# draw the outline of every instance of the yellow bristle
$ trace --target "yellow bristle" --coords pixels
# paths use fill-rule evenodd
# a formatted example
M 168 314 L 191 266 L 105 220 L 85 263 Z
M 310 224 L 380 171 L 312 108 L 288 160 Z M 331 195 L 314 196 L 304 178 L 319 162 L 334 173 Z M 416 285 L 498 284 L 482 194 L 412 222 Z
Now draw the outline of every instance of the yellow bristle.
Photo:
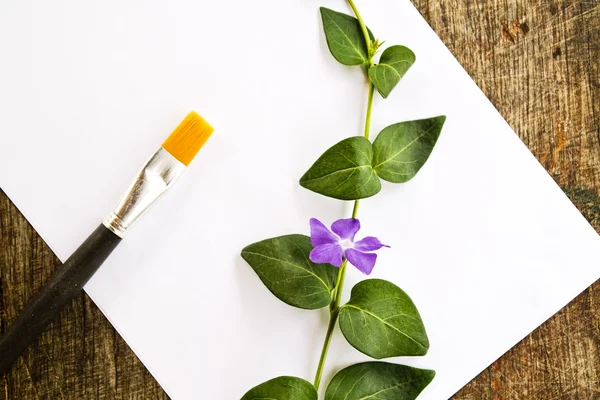
M 192 110 L 186 117 L 164 142 L 162 147 L 186 166 L 190 163 L 211 135 L 214 129 L 199 115 Z

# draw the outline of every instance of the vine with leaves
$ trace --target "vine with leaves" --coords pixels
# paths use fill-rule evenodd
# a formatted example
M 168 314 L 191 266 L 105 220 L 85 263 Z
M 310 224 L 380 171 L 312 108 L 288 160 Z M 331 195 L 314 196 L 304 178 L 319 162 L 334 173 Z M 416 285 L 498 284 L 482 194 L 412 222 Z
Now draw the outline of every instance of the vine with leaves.
M 360 240 L 354 240 L 360 226 L 358 214 L 360 200 L 376 195 L 382 188 L 381 179 L 395 184 L 406 182 L 414 177 L 430 156 L 445 122 L 445 116 L 396 123 L 383 129 L 371 143 L 370 138 L 371 114 L 375 89 L 384 98 L 388 97 L 416 60 L 414 53 L 406 46 L 396 45 L 385 48 L 376 64 L 375 58 L 383 44 L 365 24 L 353 0 L 347 0 L 355 17 L 325 8 L 320 9 L 326 41 L 333 57 L 343 65 L 361 67 L 367 73 L 368 97 L 363 135 L 344 139 L 324 152 L 300 179 L 300 186 L 333 199 L 355 202 L 351 218 L 335 221 L 329 229 L 316 218 L 310 220 L 310 236 L 294 234 L 267 239 L 245 247 L 241 254 L 266 286 L 277 298 L 294 307 L 311 310 L 328 307 L 330 316 L 313 383 L 297 377 L 283 376 L 272 379 L 249 390 L 241 399 L 317 400 L 331 340 L 338 322 L 342 334 L 355 349 L 376 360 L 401 356 L 424 356 L 429 348 L 429 342 L 423 322 L 415 305 L 404 291 L 389 281 L 378 279 L 363 280 L 353 287 L 349 301 L 341 306 L 341 297 L 348 265 L 353 265 L 366 275 L 371 273 L 377 258 L 375 251 L 387 246 L 374 237 L 368 236 Z M 325 390 L 325 400 L 391 399 L 414 400 L 434 378 L 435 371 L 380 361 L 370 361 L 349 366 L 336 373 Z

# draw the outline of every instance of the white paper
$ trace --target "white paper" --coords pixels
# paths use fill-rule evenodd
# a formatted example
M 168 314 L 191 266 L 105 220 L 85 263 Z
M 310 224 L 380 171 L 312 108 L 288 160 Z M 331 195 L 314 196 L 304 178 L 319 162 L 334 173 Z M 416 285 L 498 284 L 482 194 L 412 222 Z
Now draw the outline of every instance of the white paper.
M 310 216 L 329 222 L 350 214 L 350 204 L 325 198 L 301 188 L 297 180 L 325 149 L 347 136 L 361 133 L 367 92 L 361 69 L 341 66 L 328 54 L 317 8 L 322 5 L 350 13 L 343 0 L 256 0 L 251 2 L 191 1 L 34 1 L 0 2 L 0 185 L 63 261 L 112 210 L 137 171 L 188 111 L 194 108 L 216 127 L 216 132 L 178 184 L 137 226 L 85 288 L 173 399 L 236 399 L 256 384 L 279 375 L 293 375 L 312 381 L 326 327 L 327 311 L 303 311 L 289 307 L 272 296 L 238 254 L 245 245 L 276 235 L 307 232 Z M 387 100 L 375 97 L 372 134 L 392 123 L 444 114 L 449 117 L 431 158 L 414 180 L 404 185 L 385 184 L 379 196 L 361 202 L 362 235 L 376 235 L 393 248 L 382 250 L 372 277 L 390 279 L 410 294 L 421 312 L 432 346 L 426 357 L 390 360 L 437 370 L 437 377 L 421 396 L 423 400 L 446 399 L 599 277 L 600 238 L 556 185 L 407 0 L 358 1 L 365 20 L 387 44 L 405 44 L 416 52 L 417 62 Z M 338 331 L 330 350 L 324 382 L 345 365 L 368 359 L 348 345 Z M 348 271 L 347 289 L 363 277 L 355 270 Z

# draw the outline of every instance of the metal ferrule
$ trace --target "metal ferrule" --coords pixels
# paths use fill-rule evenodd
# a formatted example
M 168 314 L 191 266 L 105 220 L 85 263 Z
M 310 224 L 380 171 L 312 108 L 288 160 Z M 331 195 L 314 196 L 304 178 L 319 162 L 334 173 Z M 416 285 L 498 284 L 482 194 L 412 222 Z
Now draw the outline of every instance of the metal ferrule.
M 106 227 L 118 236 L 122 238 L 128 228 L 134 224 L 144 213 L 179 177 L 184 171 L 186 166 L 180 162 L 168 152 L 161 147 L 148 161 L 142 169 L 134 181 L 116 209 L 103 223 Z

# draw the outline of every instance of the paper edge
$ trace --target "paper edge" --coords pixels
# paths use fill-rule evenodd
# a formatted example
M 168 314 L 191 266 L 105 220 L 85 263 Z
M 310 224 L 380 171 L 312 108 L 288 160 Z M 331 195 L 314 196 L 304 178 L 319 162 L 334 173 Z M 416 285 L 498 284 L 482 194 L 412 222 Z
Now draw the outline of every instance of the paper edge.
M 510 125 L 491 101 L 452 52 L 415 5 L 411 2 L 407 1 L 418 16 L 427 26 L 429 31 L 433 33 L 437 39 L 443 46 L 446 51 L 460 67 L 463 73 L 467 75 L 472 83 L 476 86 L 482 98 L 491 106 L 495 113 L 518 140 L 535 160 L 537 164 L 551 180 L 570 204 L 593 232 L 596 233 L 597 239 L 600 240 L 600 235 L 591 224 L 583 215 L 550 174 L 516 132 Z M 600 281 L 600 274 L 591 284 L 587 285 L 582 289 L 578 289 L 574 297 L 571 292 L 568 295 L 569 300 L 548 316 L 544 315 L 542 322 L 515 342 L 505 351 L 480 370 L 467 382 L 450 395 L 453 396 L 474 380 L 498 360 L 520 343 L 532 333 L 543 325 L 585 291 Z M 93 295 L 84 288 L 84 291 L 107 319 L 147 370 L 170 398 L 174 398 L 170 392 L 153 371 L 149 364 L 144 361 L 144 357 L 138 352 L 132 343 L 118 326 L 114 323 L 112 318 L 106 313 L 101 305 L 95 300 Z M 58 259 L 63 263 L 64 261 L 57 253 L 51 241 L 47 239 L 44 233 L 37 229 L 36 225 L 28 218 L 27 213 L 16 204 L 7 190 L 0 186 L 0 188 L 15 207 Z

